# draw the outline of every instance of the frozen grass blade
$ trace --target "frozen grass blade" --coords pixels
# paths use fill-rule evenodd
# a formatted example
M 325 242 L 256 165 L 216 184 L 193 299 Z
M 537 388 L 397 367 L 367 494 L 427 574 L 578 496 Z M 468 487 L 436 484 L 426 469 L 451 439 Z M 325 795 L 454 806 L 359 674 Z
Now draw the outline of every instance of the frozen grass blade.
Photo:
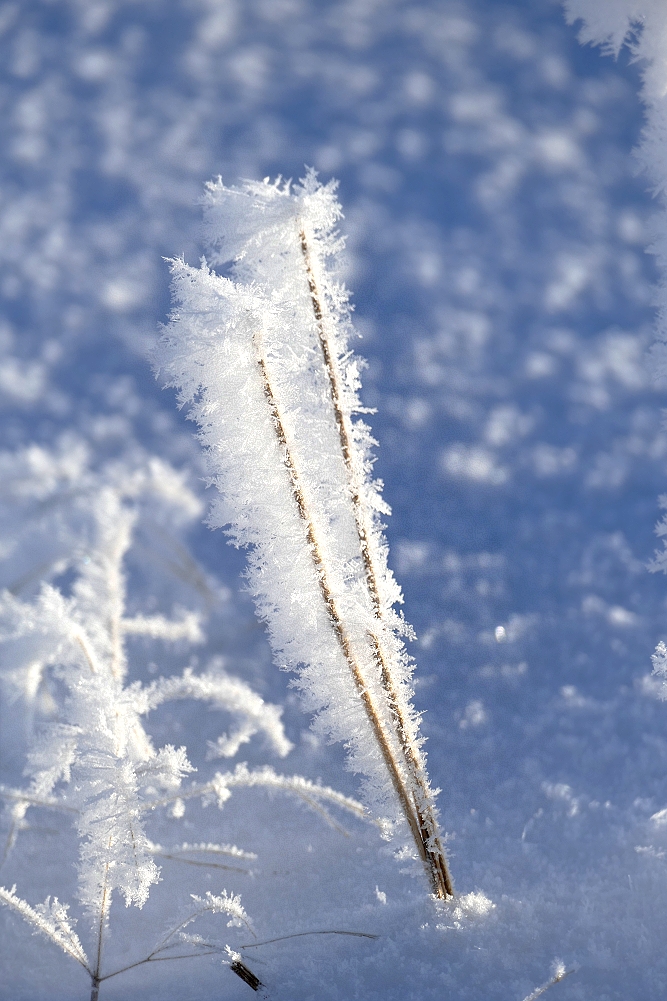
M 306 533 L 321 594 L 329 615 L 334 634 L 349 668 L 366 713 L 369 725 L 380 748 L 387 770 L 421 858 L 426 866 L 434 893 L 439 897 L 453 895 L 453 889 L 440 843 L 434 816 L 425 794 L 426 789 L 414 750 L 407 737 L 405 722 L 385 659 L 376 634 L 369 634 L 380 673 L 383 688 L 394 716 L 401 749 L 415 785 L 411 792 L 402 772 L 400 762 L 392 748 L 392 740 L 375 700 L 369 690 L 362 667 L 357 659 L 329 583 L 323 551 L 307 505 L 297 469 L 269 377 L 266 358 L 260 352 L 258 360 L 265 396 L 270 409 L 277 439 L 284 452 L 284 462 L 289 475 L 295 502 L 306 529 Z M 379 599 L 376 579 L 357 491 L 352 496 L 360 546 L 364 561 L 370 593 L 379 618 Z M 335 382 L 332 374 L 332 393 L 337 423 L 340 429 L 341 447 L 348 468 L 352 471 L 349 443 L 334 390 Z M 327 370 L 331 371 L 331 357 L 322 335 L 323 351 Z M 322 314 L 314 292 L 315 314 L 321 327 Z M 431 846 L 430 838 L 435 838 L 435 851 Z M 312 272 L 306 258 L 309 276 Z M 307 247 L 303 236 L 302 247 Z
M 453 894 L 410 688 L 412 668 L 401 637 L 412 633 L 393 606 L 403 598 L 389 569 L 380 516 L 389 511 L 372 476 L 374 442 L 367 427 L 353 415 L 365 412 L 358 398 L 360 362 L 351 354 L 348 295 L 326 262 L 342 248 L 333 226 L 341 215 L 333 184 L 321 186 L 312 171 L 300 185 L 245 182 L 240 188 L 226 188 L 221 181 L 208 185 L 204 213 L 214 264 L 233 263 L 234 282 L 216 275 L 205 263 L 197 270 L 173 261 L 175 310 L 156 357 L 167 384 L 178 388 L 181 403 L 189 403 L 206 450 L 211 478 L 220 492 L 208 519 L 212 527 L 226 527 L 234 544 L 249 547 L 249 582 L 279 665 L 298 672 L 298 682 L 308 707 L 317 712 L 315 728 L 350 748 L 349 768 L 364 775 L 364 798 L 371 809 L 386 819 L 388 832 L 396 821 L 405 821 L 436 897 L 445 898 Z
M 351 415 L 345 413 L 340 372 L 337 365 L 335 347 L 331 342 L 332 317 L 328 313 L 316 274 L 316 262 L 304 224 L 298 234 L 320 342 L 341 449 L 348 478 L 349 490 L 367 583 L 378 628 L 369 634 L 382 685 L 397 726 L 398 737 L 413 787 L 412 799 L 397 788 L 397 792 L 402 802 L 420 855 L 425 864 L 435 893 L 439 897 L 453 895 L 453 887 L 440 837 L 425 765 L 418 742 L 410 732 L 409 719 L 410 705 L 401 704 L 400 683 L 394 676 L 391 665 L 395 655 L 385 634 L 388 627 L 380 595 L 380 577 L 387 572 L 386 558 L 377 545 L 378 540 L 373 531 L 372 515 L 363 501 L 363 471 L 362 457 L 355 454 L 354 438 L 350 423 Z
M 49 939 L 90 973 L 89 962 L 78 937 L 74 931 L 67 913 L 68 907 L 59 903 L 58 898 L 48 899 L 37 908 L 33 908 L 15 893 L 15 887 L 9 890 L 0 886 L 0 903 L 13 909 L 38 932 Z

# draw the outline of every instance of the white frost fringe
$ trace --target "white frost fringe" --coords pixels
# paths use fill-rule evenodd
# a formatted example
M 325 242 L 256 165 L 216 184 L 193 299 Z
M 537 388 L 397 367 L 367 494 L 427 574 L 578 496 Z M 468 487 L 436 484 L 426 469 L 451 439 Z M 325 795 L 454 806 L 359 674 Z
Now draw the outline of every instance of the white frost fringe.
M 312 170 L 300 184 L 245 181 L 240 187 L 226 187 L 220 179 L 208 184 L 204 200 L 206 231 L 212 266 L 231 264 L 234 281 L 216 274 L 205 260 L 199 269 L 172 260 L 174 310 L 155 357 L 164 384 L 178 388 L 180 405 L 187 404 L 206 451 L 211 481 L 218 489 L 209 518 L 211 527 L 225 527 L 234 545 L 248 547 L 248 577 L 259 615 L 266 621 L 274 654 L 281 667 L 298 671 L 298 682 L 308 708 L 317 712 L 316 727 L 330 739 L 346 742 L 351 769 L 363 774 L 366 804 L 387 817 L 388 826 L 406 820 L 437 897 L 451 896 L 452 892 L 419 735 L 418 717 L 410 701 L 412 667 L 401 638 L 411 632 L 393 606 L 403 598 L 389 569 L 380 516 L 389 511 L 372 476 L 372 438 L 368 427 L 354 415 L 364 412 L 358 396 L 360 362 L 349 349 L 351 327 L 347 290 L 335 280 L 333 266 L 343 244 L 334 228 L 341 215 L 334 182 L 322 186 Z

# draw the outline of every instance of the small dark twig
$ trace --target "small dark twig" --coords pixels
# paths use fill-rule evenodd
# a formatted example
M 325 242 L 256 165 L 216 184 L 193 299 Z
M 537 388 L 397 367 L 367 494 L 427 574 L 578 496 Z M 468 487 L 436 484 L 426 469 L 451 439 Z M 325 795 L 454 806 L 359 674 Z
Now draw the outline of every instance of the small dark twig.
M 251 875 L 251 870 L 239 867 L 231 866 L 214 862 L 206 862 L 190 859 L 176 855 L 159 852 L 155 852 L 154 856 L 198 867 L 213 868 L 247 875 Z

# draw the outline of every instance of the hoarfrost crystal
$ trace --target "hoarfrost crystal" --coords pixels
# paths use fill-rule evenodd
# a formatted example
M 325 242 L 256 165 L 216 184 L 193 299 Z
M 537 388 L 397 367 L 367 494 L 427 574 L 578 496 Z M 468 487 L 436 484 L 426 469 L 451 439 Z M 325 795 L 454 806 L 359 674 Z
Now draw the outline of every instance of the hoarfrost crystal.
M 143 906 L 160 874 L 156 856 L 190 863 L 189 855 L 253 857 L 232 845 L 205 842 L 166 850 L 148 839 L 145 828 L 149 815 L 163 805 L 177 818 L 185 812 L 185 801 L 195 797 L 224 806 L 235 788 L 263 786 L 300 798 L 332 824 L 323 802 L 363 817 L 362 805 L 323 786 L 295 776 L 282 777 L 269 768 L 250 769 L 241 763 L 232 772 L 215 774 L 209 782 L 184 786 L 183 780 L 192 770 L 185 747 L 154 747 L 142 717 L 169 700 L 200 699 L 232 715 L 237 726 L 211 743 L 211 757 L 231 757 L 258 732 L 264 733 L 280 757 L 291 751 L 277 707 L 264 702 L 245 682 L 226 673 L 218 657 L 200 675 L 187 668 L 180 676 L 127 684 L 126 635 L 144 635 L 152 640 L 202 642 L 200 617 L 193 611 L 172 619 L 160 615 L 127 617 L 124 563 L 145 505 L 153 524 L 188 522 L 202 511 L 179 475 L 163 463 L 141 457 L 134 464 L 118 462 L 96 471 L 88 469 L 86 448 L 76 448 L 70 459 L 32 447 L 20 453 L 0 455 L 5 504 L 0 504 L 0 521 L 20 521 L 4 571 L 29 563 L 36 537 L 46 540 L 40 565 L 0 593 L 0 678 L 17 704 L 27 708 L 39 702 L 40 693 L 51 685 L 57 696 L 35 727 L 25 772 L 31 779 L 26 788 L 0 787 L 8 829 L 0 867 L 14 850 L 28 811 L 34 807 L 63 811 L 73 819 L 79 840 L 79 899 L 97 941 L 90 961 L 77 937 L 66 905 L 53 898 L 34 908 L 12 888 L 0 887 L 0 901 L 86 969 L 92 984 L 91 1001 L 97 1001 L 101 982 L 126 970 L 159 959 L 223 953 L 226 946 L 201 946 L 181 930 L 206 913 L 228 915 L 227 926 L 251 926 L 238 897 L 225 892 L 194 898 L 183 920 L 170 930 L 148 956 L 116 971 L 103 973 L 103 947 L 113 896 L 120 894 L 128 905 Z M 54 585 L 66 570 L 70 575 L 69 596 Z M 183 946 L 183 953 L 171 953 L 176 942 Z
M 205 261 L 196 269 L 179 260 L 172 262 L 175 309 L 155 358 L 165 384 L 178 388 L 180 404 L 189 404 L 191 417 L 198 422 L 212 481 L 219 490 L 208 517 L 212 527 L 225 527 L 234 545 L 248 547 L 250 587 L 280 666 L 298 671 L 298 682 L 308 708 L 317 712 L 316 727 L 330 739 L 346 742 L 351 769 L 363 774 L 366 803 L 393 823 L 406 820 L 436 896 L 449 896 L 452 888 L 438 829 L 410 687 L 412 668 L 401 638 L 411 631 L 394 607 L 402 595 L 387 565 L 387 549 L 379 517 L 389 511 L 373 478 L 370 429 L 356 415 L 365 412 L 358 397 L 360 364 L 348 347 L 352 330 L 347 290 L 335 278 L 335 262 L 343 243 L 334 228 L 341 214 L 333 182 L 322 186 L 311 170 L 301 184 L 246 182 L 230 189 L 219 180 L 208 184 L 204 200 L 206 229 L 212 266 L 232 264 L 233 280 L 219 275 Z

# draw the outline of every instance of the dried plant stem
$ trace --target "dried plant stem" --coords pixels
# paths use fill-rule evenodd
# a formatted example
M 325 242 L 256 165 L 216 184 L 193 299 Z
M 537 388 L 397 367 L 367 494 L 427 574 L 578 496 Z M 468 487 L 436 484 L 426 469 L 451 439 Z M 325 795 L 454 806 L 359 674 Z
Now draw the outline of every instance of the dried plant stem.
M 295 777 L 287 779 L 274 773 L 268 775 L 261 771 L 242 774 L 228 773 L 221 777 L 219 773 L 210 782 L 190 787 L 164 797 L 147 800 L 140 807 L 142 812 L 152 811 L 156 808 L 171 804 L 178 800 L 212 796 L 219 796 L 221 790 L 236 786 L 261 786 L 280 789 L 300 798 L 332 827 L 345 836 L 349 836 L 347 831 L 333 819 L 317 800 L 318 796 L 352 813 L 360 819 L 365 819 L 366 813 L 361 804 L 326 787 L 321 787 Z
M 334 930 L 320 930 L 301 932 L 280 936 L 258 942 L 245 944 L 238 947 L 241 949 L 248 949 L 302 937 L 324 935 L 336 935 L 365 938 L 372 940 L 376 940 L 380 938 L 378 934 L 363 932 L 340 930 L 332 929 Z
M 401 709 L 397 693 L 378 640 L 374 634 L 370 634 L 377 662 L 379 664 L 381 681 L 388 698 L 390 708 L 395 718 L 401 747 L 405 756 L 409 773 L 414 783 L 414 799 L 419 825 L 420 833 L 426 856 L 424 860 L 436 894 L 441 899 L 454 895 L 453 885 L 449 871 L 432 802 L 432 798 L 422 758 L 417 745 L 409 736 L 404 715 Z
M 48 798 L 44 798 L 26 793 L 21 790 L 16 790 L 2 786 L 0 786 L 0 799 L 7 800 L 13 802 L 24 802 L 33 806 L 57 810 L 69 813 L 78 814 L 79 812 L 76 808 L 67 806 L 54 797 Z
M 288 441 L 279 407 L 270 380 L 261 335 L 256 335 L 256 344 L 258 353 L 257 362 L 276 437 L 283 453 L 283 460 L 288 473 L 295 503 L 306 530 L 306 535 L 318 583 L 335 636 L 350 670 L 368 719 L 419 853 L 429 876 L 433 893 L 440 899 L 453 894 L 453 890 L 443 857 L 436 854 L 427 842 L 428 835 L 418 804 L 408 790 L 399 764 L 393 751 L 379 710 L 370 692 L 340 615 L 328 580 L 327 573 L 313 520 L 310 514 L 293 454 Z
M 326 328 L 324 301 L 317 284 L 305 230 L 300 228 L 299 237 L 313 310 L 337 428 L 350 491 L 350 495 L 369 594 L 380 635 L 369 633 L 372 655 L 378 668 L 382 686 L 386 693 L 391 713 L 396 722 L 398 739 L 413 786 L 413 801 L 417 828 L 410 824 L 436 896 L 442 898 L 453 895 L 453 886 L 441 840 L 423 760 L 418 746 L 410 734 L 389 665 L 391 655 L 383 649 L 382 634 L 387 627 L 384 619 L 378 584 L 379 576 L 374 563 L 371 544 L 371 536 L 361 498 L 360 486 L 354 465 L 352 440 L 341 401 L 340 378 L 335 356 Z
M 98 674 L 98 667 L 96 666 L 94 654 L 83 632 L 78 632 L 74 637 L 75 642 L 79 645 L 84 655 L 86 661 L 90 669 L 92 674 Z
M 98 1001 L 99 993 L 99 986 L 102 979 L 101 974 L 101 968 L 103 936 L 110 905 L 110 896 L 108 890 L 108 882 L 109 864 L 107 863 L 105 867 L 105 873 L 100 908 L 100 913 L 98 927 L 98 936 L 95 966 L 91 974 L 91 996 L 90 1001 Z
M 219 954 L 220 950 L 218 947 L 207 951 L 168 956 L 156 956 L 154 953 L 143 959 L 130 964 L 124 967 L 103 976 L 99 978 L 99 983 L 110 979 L 137 967 L 151 963 L 160 962 L 183 959 L 199 958 Z
M 169 854 L 162 852 L 154 852 L 155 857 L 178 862 L 192 866 L 211 869 L 211 868 L 248 875 L 251 875 L 251 870 L 235 866 L 226 865 L 214 862 L 205 862 L 181 857 L 174 854 Z
M 110 901 L 107 886 L 106 886 L 108 870 L 108 864 L 105 870 L 105 885 L 103 891 L 100 916 L 98 930 L 98 938 L 95 969 L 90 971 L 91 981 L 91 992 L 90 1001 L 98 1001 L 100 984 L 108 977 L 101 976 L 102 946 L 104 929 L 109 910 Z

